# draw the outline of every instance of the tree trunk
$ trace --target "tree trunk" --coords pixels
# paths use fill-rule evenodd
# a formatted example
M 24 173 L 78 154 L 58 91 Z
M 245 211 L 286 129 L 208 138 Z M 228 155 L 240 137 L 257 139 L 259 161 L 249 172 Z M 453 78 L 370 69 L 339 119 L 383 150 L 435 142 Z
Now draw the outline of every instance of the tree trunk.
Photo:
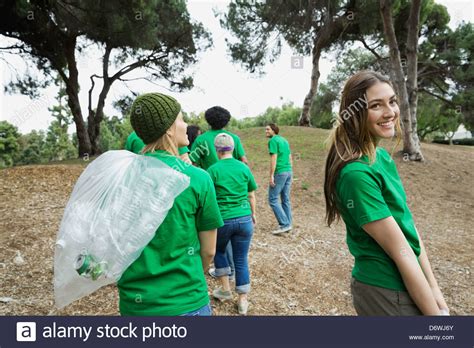
M 89 91 L 89 103 L 88 107 L 89 111 L 88 120 L 88 131 L 91 142 L 92 152 L 95 156 L 101 154 L 100 141 L 100 126 L 105 114 L 103 111 L 106 97 L 115 78 L 109 78 L 108 68 L 109 64 L 109 60 L 112 48 L 107 45 L 104 54 L 102 64 L 102 74 L 103 86 L 98 99 L 96 110 L 93 112 L 92 105 L 92 93 L 95 84 L 93 79 L 95 75 L 91 76 L 92 85 Z
M 317 91 L 320 74 L 319 67 L 319 60 L 323 49 L 328 47 L 332 43 L 331 38 L 335 32 L 340 34 L 342 32 L 343 28 L 341 24 L 344 19 L 344 16 L 334 19 L 334 7 L 328 6 L 325 23 L 321 28 L 314 41 L 312 52 L 312 68 L 310 88 L 304 100 L 302 111 L 298 122 L 300 126 L 311 127 L 311 117 L 310 112 L 313 101 Z
M 310 88 L 309 91 L 304 100 L 302 111 L 298 122 L 300 126 L 311 127 L 311 122 L 310 111 L 314 97 L 317 91 L 318 83 L 320 75 L 319 68 L 319 62 L 321 51 L 318 44 L 315 44 L 312 54 L 312 68 Z
M 417 131 L 417 113 L 418 91 L 418 72 L 417 67 L 418 63 L 417 58 L 417 53 L 419 33 L 419 26 L 420 14 L 421 0 L 413 0 L 411 6 L 408 22 L 407 51 L 407 91 L 410 111 L 411 129 L 411 136 L 414 144 L 415 152 L 413 155 L 413 159 L 423 161 L 423 156 L 421 152 L 421 146 Z
M 391 67 L 394 85 L 399 98 L 400 112 L 400 116 L 402 121 L 403 139 L 404 144 L 403 149 L 404 154 L 407 154 L 410 160 L 417 160 L 418 154 L 412 135 L 412 127 L 407 89 L 403 72 L 398 44 L 396 38 L 392 17 L 391 0 L 380 0 L 380 11 L 383 23 L 384 31 L 388 46 L 389 47 Z
M 104 118 L 104 113 L 103 111 L 105 103 L 106 98 L 111 86 L 109 79 L 103 79 L 104 85 L 99 96 L 97 107 L 95 111 L 89 110 L 88 123 L 88 129 L 89 135 L 91 142 L 92 152 L 94 155 L 98 155 L 101 153 L 100 142 L 100 127 L 101 123 Z
M 67 61 L 69 76 L 65 76 L 64 72 L 59 67 L 58 71 L 66 84 L 66 92 L 68 96 L 68 105 L 70 108 L 76 128 L 76 132 L 78 141 L 78 157 L 91 156 L 91 142 L 85 125 L 79 100 L 79 88 L 77 64 L 76 65 L 75 54 L 76 38 L 74 37 L 67 45 L 65 48 L 65 54 Z

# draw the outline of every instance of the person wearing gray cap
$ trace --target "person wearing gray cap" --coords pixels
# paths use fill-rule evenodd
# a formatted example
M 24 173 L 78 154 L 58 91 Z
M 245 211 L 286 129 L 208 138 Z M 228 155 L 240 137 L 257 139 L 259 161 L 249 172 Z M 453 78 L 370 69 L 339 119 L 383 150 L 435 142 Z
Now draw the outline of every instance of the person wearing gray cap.
M 220 133 L 215 137 L 214 144 L 219 159 L 217 163 L 208 168 L 208 172 L 214 182 L 218 204 L 225 225 L 218 229 L 216 249 L 216 254 L 214 259 L 216 276 L 221 283 L 221 287 L 213 291 L 213 297 L 222 300 L 228 300 L 232 299 L 229 281 L 230 266 L 226 254 L 226 247 L 231 240 L 232 251 L 235 270 L 235 289 L 238 295 L 238 313 L 246 316 L 249 304 L 247 296 L 250 291 L 250 278 L 248 262 L 248 255 L 254 227 L 256 220 L 256 204 L 255 191 L 257 187 L 252 173 L 249 167 L 232 156 L 234 148 L 234 139 L 226 133 Z

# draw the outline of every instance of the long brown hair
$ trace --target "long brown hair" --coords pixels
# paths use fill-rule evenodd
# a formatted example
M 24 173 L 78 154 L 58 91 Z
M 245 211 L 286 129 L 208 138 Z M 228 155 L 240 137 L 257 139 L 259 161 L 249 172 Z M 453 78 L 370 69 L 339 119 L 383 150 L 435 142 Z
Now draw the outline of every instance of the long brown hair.
M 360 71 L 349 78 L 344 87 L 342 93 L 340 107 L 335 126 L 332 130 L 327 141 L 329 152 L 327 156 L 325 168 L 324 191 L 326 206 L 326 215 L 325 219 L 329 227 L 336 220 L 340 220 L 340 213 L 337 206 L 336 181 L 343 166 L 351 162 L 358 160 L 362 155 L 367 155 L 371 164 L 375 161 L 376 153 L 376 140 L 370 132 L 367 126 L 367 104 L 368 102 L 366 94 L 367 89 L 380 82 L 386 83 L 392 86 L 388 78 L 376 72 L 370 71 Z M 401 128 L 400 128 L 399 116 L 395 123 L 397 140 L 397 146 L 400 141 Z

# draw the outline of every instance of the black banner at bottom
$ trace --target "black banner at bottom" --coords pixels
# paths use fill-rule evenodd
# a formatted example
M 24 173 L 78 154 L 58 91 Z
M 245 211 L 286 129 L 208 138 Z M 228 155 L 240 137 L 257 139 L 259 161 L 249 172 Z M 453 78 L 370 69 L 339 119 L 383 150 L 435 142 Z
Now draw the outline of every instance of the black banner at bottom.
M 411 347 L 440 347 L 459 348 L 474 347 L 473 332 L 473 317 L 282 317 L 56 317 L 44 316 L 22 317 L 0 317 L 0 348 L 21 347 L 126 347 L 149 346 L 178 347 L 295 347 L 392 347 L 396 348 Z

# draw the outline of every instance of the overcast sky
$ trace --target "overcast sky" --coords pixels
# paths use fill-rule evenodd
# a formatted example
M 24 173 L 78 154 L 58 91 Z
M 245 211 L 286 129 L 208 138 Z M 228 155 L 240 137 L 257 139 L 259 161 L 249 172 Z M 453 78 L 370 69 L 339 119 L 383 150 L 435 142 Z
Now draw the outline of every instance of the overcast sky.
M 157 91 L 170 94 L 177 98 L 186 112 L 200 112 L 214 105 L 220 105 L 230 110 L 231 114 L 238 119 L 249 116 L 255 116 L 263 112 L 270 106 L 279 106 L 284 102 L 291 101 L 300 106 L 308 90 L 311 70 L 310 57 L 302 57 L 302 68 L 292 68 L 292 60 L 299 59 L 285 43 L 281 56 L 276 62 L 265 67 L 266 74 L 262 77 L 252 76 L 237 64 L 232 64 L 226 50 L 225 39 L 231 35 L 221 28 L 213 10 L 225 12 L 228 0 L 210 1 L 190 0 L 187 5 L 192 18 L 203 23 L 212 36 L 214 45 L 211 49 L 200 54 L 200 61 L 192 67 L 195 87 L 189 91 L 181 93 L 172 92 L 166 89 L 166 82 L 160 83 L 161 87 L 142 81 L 128 82 L 128 88 L 119 82 L 115 82 L 107 97 L 105 110 L 106 116 L 118 115 L 118 111 L 112 108 L 112 102 L 122 96 L 130 93 L 129 88 L 135 92 L 142 93 Z M 16 125 L 23 134 L 35 129 L 46 129 L 53 119 L 47 108 L 56 104 L 55 97 L 58 89 L 54 86 L 44 90 L 40 98 L 34 100 L 20 95 L 4 95 L 2 85 L 2 94 L 0 98 L 0 120 L 6 120 Z M 83 115 L 87 117 L 87 94 L 90 87 L 89 75 L 101 72 L 101 62 L 98 50 L 93 49 L 78 57 L 81 90 L 80 97 Z M 448 8 L 451 19 L 450 26 L 454 28 L 463 20 L 472 22 L 474 17 L 474 6 L 471 0 L 436 0 Z M 325 80 L 333 66 L 332 56 L 320 59 L 321 82 Z M 4 86 L 13 77 L 11 67 L 0 61 L 0 80 Z M 20 57 L 5 55 L 11 65 L 20 71 L 24 71 L 25 64 Z M 5 46 L 8 41 L 0 37 L 0 45 Z M 96 92 L 102 86 L 96 86 Z M 73 126 L 70 131 L 76 131 Z

